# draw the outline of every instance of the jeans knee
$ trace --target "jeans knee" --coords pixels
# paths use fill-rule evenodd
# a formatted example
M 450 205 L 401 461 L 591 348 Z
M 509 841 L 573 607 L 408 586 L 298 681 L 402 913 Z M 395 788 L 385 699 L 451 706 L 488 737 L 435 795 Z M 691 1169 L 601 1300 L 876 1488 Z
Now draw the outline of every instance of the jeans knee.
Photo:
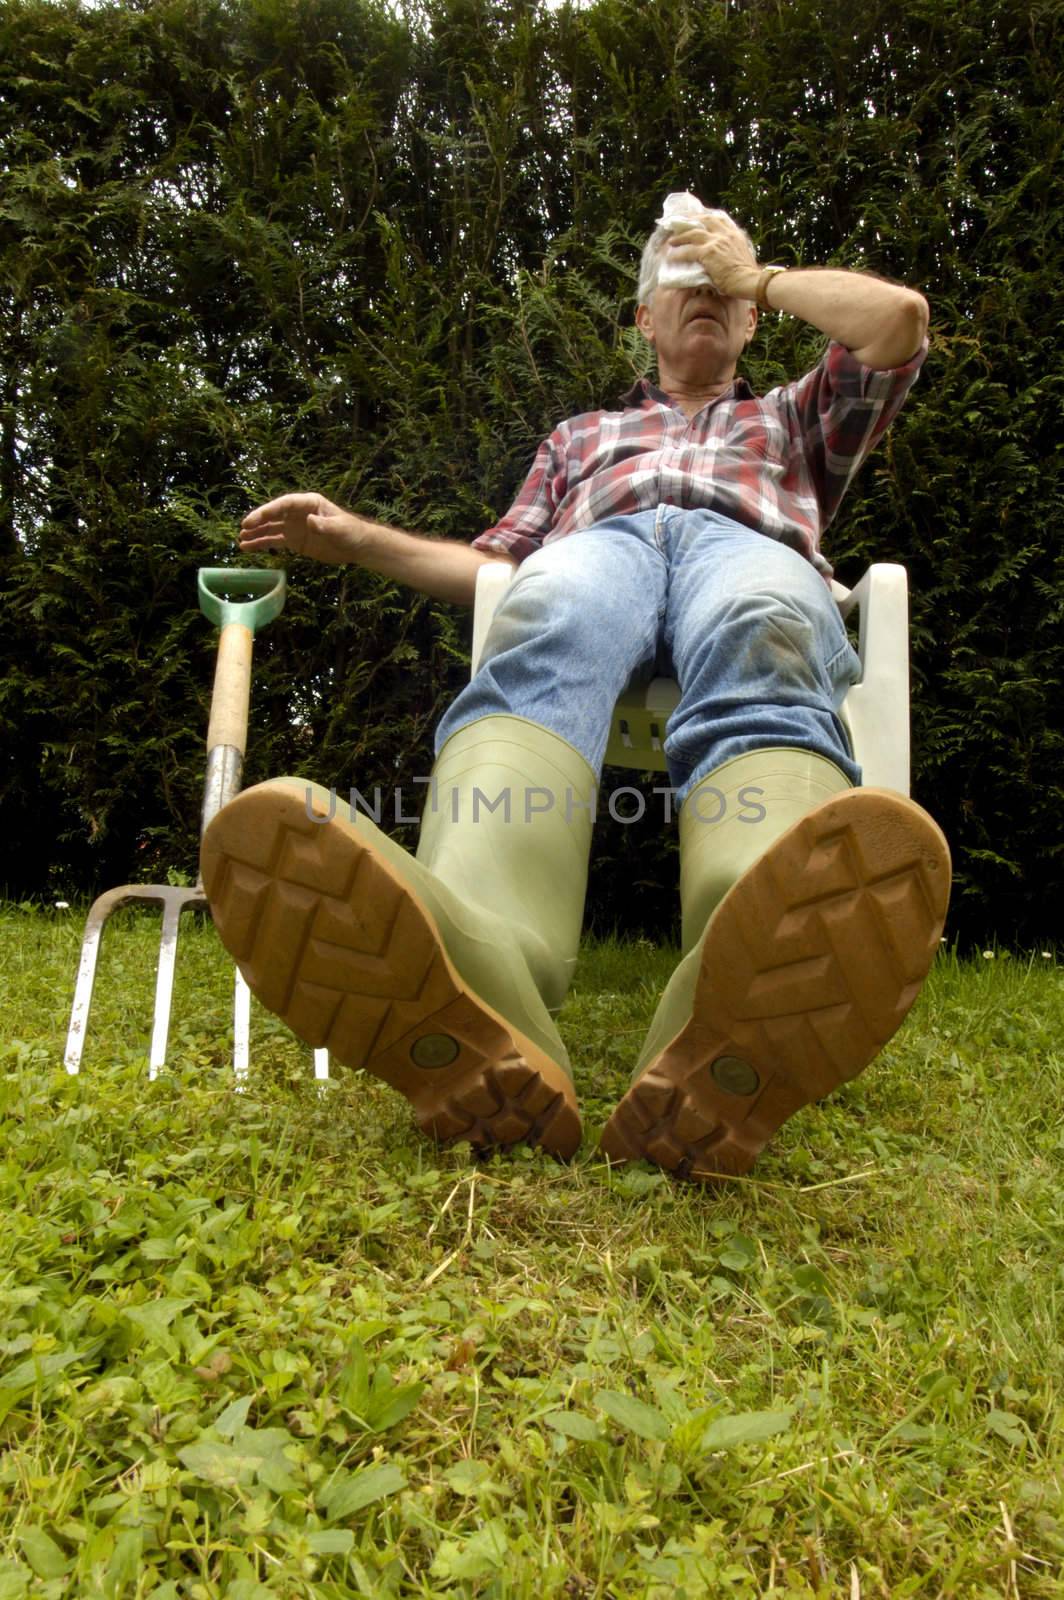
M 807 612 L 788 595 L 767 590 L 735 597 L 729 602 L 716 630 L 718 644 L 728 652 L 729 675 L 740 683 L 754 683 L 782 679 L 812 685 L 815 680 L 815 630 Z
M 852 682 L 851 663 L 854 658 L 842 621 L 827 594 L 823 601 L 768 584 L 728 596 L 715 607 L 712 615 L 703 617 L 682 657 L 686 691 L 705 692 L 712 698 L 731 695 L 739 700 L 759 697 L 779 701 L 814 701 L 833 696 L 836 680 L 841 676 Z
M 815 629 L 809 613 L 791 597 L 777 592 L 768 591 L 760 598 L 760 603 L 751 613 L 751 628 L 763 634 L 764 646 L 777 667 L 784 670 L 808 664 L 814 657 Z
M 814 603 L 786 588 L 766 584 L 758 588 L 730 597 L 729 608 L 737 617 L 755 625 L 760 622 L 794 628 L 799 627 L 811 628 L 818 616 L 818 609 Z
M 493 620 L 484 651 L 485 660 L 520 644 L 535 644 L 539 649 L 560 650 L 573 657 L 602 655 L 606 641 L 616 645 L 638 633 L 641 624 L 622 594 L 615 593 L 600 574 L 590 573 L 579 567 L 567 571 L 565 562 L 535 567 L 533 556 L 523 566 L 507 592 Z

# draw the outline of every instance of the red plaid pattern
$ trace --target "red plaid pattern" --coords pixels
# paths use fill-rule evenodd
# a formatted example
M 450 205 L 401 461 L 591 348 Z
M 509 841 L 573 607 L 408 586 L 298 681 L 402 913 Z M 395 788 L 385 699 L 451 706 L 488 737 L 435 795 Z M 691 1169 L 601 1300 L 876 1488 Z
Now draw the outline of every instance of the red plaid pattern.
M 623 398 L 625 410 L 590 412 L 564 422 L 541 444 L 527 479 L 507 515 L 473 541 L 473 548 L 524 559 L 542 545 L 614 516 L 654 510 L 660 505 L 715 510 L 797 549 L 828 578 L 833 569 L 820 552 L 820 535 L 833 517 L 854 474 L 895 417 L 926 356 L 927 344 L 900 369 L 879 370 L 863 367 L 843 345 L 832 342 L 818 365 L 798 381 L 756 397 L 744 379 L 737 377 L 730 390 L 690 419 L 661 391 L 643 379 Z

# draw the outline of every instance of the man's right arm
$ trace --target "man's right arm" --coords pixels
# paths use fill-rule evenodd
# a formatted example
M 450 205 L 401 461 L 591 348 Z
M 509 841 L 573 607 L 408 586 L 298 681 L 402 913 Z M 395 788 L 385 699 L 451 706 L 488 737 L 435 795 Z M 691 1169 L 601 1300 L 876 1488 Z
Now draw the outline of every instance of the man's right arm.
M 360 565 L 443 601 L 470 606 L 474 603 L 477 571 L 486 560 L 509 559 L 500 553 L 478 551 L 460 541 L 430 539 L 381 524 L 344 510 L 317 494 L 285 494 L 255 509 L 243 520 L 238 546 L 246 554 L 284 548 L 326 563 Z

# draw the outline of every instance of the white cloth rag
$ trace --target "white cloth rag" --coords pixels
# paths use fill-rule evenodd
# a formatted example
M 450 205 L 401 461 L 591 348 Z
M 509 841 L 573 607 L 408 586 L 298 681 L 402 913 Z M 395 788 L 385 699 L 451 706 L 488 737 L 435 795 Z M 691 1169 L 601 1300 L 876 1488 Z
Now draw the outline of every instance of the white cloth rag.
M 719 217 L 731 220 L 726 212 L 704 206 L 697 196 L 689 192 L 669 193 L 666 198 L 661 216 L 657 220 L 657 226 L 674 233 L 703 222 L 706 217 Z M 661 261 L 657 281 L 659 287 L 697 287 L 707 284 L 714 288 L 712 280 L 699 263 L 692 261 L 671 262 L 666 251 Z

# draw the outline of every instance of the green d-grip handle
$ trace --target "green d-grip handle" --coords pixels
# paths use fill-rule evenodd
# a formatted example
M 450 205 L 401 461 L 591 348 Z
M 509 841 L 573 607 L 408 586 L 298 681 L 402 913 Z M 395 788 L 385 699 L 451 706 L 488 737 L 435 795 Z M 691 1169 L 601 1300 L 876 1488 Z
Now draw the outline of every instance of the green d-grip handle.
M 255 568 L 222 568 L 218 569 L 198 569 L 197 582 L 200 608 L 207 618 L 221 628 L 235 622 L 246 628 L 253 634 L 280 614 L 284 606 L 286 594 L 286 575 L 283 569 Z

